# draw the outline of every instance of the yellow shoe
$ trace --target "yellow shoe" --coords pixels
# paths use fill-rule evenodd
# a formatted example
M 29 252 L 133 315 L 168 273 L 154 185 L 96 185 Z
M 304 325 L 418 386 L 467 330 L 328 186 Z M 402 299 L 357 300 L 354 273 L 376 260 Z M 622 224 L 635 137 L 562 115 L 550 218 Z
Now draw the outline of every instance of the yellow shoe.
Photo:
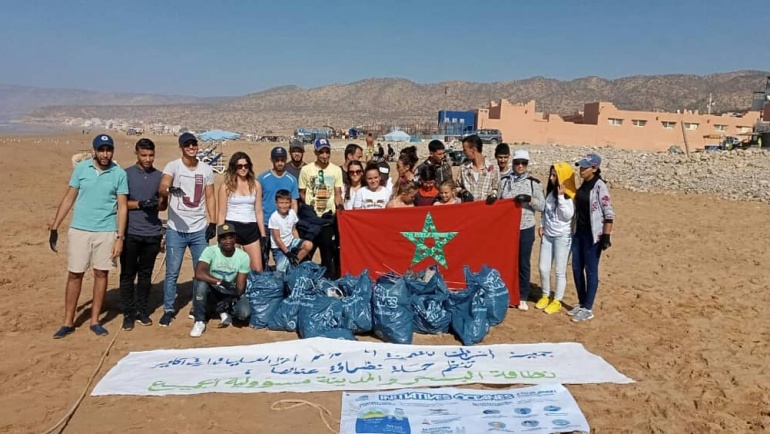
M 536 304 L 535 307 L 538 309 L 543 309 L 550 305 L 549 304 L 550 300 L 547 296 L 542 296 Z
M 548 314 L 552 314 L 560 312 L 562 306 L 560 301 L 558 300 L 553 300 L 544 310 L 544 312 Z

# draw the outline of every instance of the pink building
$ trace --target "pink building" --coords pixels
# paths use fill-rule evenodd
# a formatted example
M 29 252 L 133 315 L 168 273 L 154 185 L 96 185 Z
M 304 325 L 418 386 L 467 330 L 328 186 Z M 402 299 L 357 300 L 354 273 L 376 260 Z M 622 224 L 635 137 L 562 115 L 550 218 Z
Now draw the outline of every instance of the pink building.
M 477 109 L 476 126 L 480 129 L 497 129 L 501 131 L 504 141 L 508 143 L 558 144 L 596 146 L 609 146 L 618 148 L 657 151 L 665 150 L 674 145 L 684 148 L 684 134 L 691 150 L 702 148 L 708 144 L 718 144 L 722 137 L 750 133 L 762 113 L 758 111 L 745 113 L 741 116 L 709 115 L 687 110 L 680 113 L 618 110 L 611 102 L 597 102 L 586 104 L 582 113 L 564 117 L 557 115 L 537 112 L 534 100 L 521 104 L 512 104 L 505 99 L 491 102 L 488 108 Z

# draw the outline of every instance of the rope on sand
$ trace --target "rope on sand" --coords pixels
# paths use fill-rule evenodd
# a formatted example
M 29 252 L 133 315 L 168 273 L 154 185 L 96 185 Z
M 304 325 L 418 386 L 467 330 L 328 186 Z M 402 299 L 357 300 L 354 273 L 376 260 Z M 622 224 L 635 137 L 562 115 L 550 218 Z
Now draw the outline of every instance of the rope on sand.
M 331 419 L 335 424 L 339 425 L 339 421 L 333 418 L 330 410 L 323 406 L 309 401 L 298 399 L 285 399 L 274 402 L 269 409 L 276 411 L 283 411 L 288 410 L 306 405 L 317 409 L 322 421 L 326 427 L 330 432 L 335 434 L 339 433 L 339 429 L 334 429 L 327 420 L 327 417 Z

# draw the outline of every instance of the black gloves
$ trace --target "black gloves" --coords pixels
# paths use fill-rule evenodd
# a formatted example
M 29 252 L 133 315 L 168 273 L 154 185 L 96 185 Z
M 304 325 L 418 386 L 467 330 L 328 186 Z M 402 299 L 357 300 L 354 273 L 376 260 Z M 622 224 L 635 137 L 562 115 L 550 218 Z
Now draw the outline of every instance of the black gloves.
M 515 201 L 521 204 L 530 203 L 532 198 L 531 195 L 523 194 L 519 194 L 514 197 Z
M 213 288 L 219 293 L 227 296 L 238 297 L 239 295 L 236 284 L 232 282 L 221 281 L 219 285 L 212 285 Z
M 238 297 L 227 297 L 216 303 L 215 312 L 218 314 L 225 313 L 229 313 L 238 301 Z
M 49 244 L 52 251 L 58 253 L 57 247 L 58 235 L 58 231 L 54 229 L 50 229 L 49 240 Z
M 610 234 L 601 234 L 599 242 L 600 246 L 599 246 L 602 251 L 606 250 L 607 249 L 612 245 L 610 239 Z
M 152 199 L 138 202 L 138 207 L 139 209 L 148 210 L 152 210 L 157 209 L 159 202 L 157 198 Z
M 286 255 L 287 259 L 288 259 L 290 264 L 295 267 L 299 265 L 299 261 L 296 255 L 296 253 L 289 251 Z
M 213 238 L 216 236 L 216 223 L 209 223 L 207 229 L 206 228 L 205 238 L 207 243 Z
M 487 196 L 485 201 L 487 205 L 491 205 L 495 203 L 497 199 L 497 194 L 493 192 L 493 193 Z
M 169 187 L 168 191 L 170 195 L 178 197 L 182 197 L 186 195 L 185 194 L 183 190 L 179 187 L 175 187 L 171 186 L 173 187 Z
M 260 245 L 262 262 L 264 270 L 267 270 L 267 266 L 269 261 L 270 244 L 270 239 L 269 235 L 260 239 Z
M 470 192 L 466 190 L 462 190 L 458 195 L 458 196 L 461 200 L 461 202 L 471 202 L 475 201 L 473 196 Z

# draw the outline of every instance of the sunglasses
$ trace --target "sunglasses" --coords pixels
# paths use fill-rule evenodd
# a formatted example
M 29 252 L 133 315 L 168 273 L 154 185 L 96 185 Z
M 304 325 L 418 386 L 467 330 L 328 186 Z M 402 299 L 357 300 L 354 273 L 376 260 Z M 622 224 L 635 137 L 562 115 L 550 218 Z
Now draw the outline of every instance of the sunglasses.
M 362 170 L 350 170 L 348 173 L 352 175 L 359 175 L 363 173 Z
M 251 168 L 251 165 L 249 164 L 236 164 L 236 168 L 239 169 L 247 169 Z
M 526 166 L 528 165 L 528 161 L 526 160 L 513 160 L 513 165 L 519 165 Z
M 190 141 L 185 143 L 181 146 L 184 148 L 191 147 L 198 147 L 198 145 L 197 141 Z

